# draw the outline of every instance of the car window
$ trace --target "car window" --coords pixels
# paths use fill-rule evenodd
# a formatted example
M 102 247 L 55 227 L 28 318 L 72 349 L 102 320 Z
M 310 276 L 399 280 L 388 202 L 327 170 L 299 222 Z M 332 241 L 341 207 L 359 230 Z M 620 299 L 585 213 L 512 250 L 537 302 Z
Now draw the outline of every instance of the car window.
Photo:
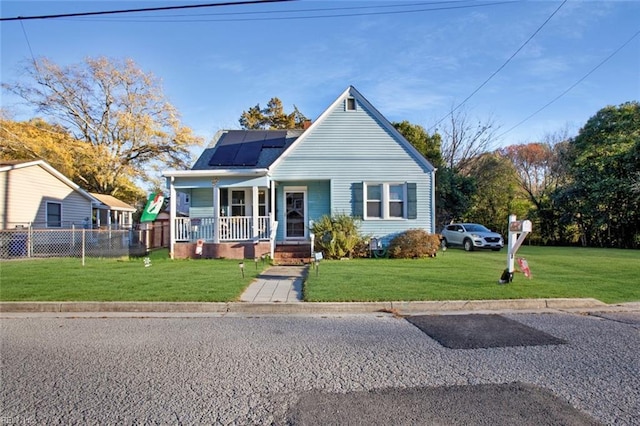
M 485 227 L 481 225 L 472 224 L 470 225 L 466 225 L 466 228 L 468 232 L 489 232 L 489 230 Z

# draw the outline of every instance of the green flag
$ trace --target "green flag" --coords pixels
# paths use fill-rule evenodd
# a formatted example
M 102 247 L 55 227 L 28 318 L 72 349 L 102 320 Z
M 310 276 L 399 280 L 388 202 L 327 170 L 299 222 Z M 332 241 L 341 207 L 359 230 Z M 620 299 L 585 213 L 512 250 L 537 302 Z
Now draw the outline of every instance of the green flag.
M 150 193 L 147 203 L 144 209 L 141 217 L 139 222 L 149 222 L 154 221 L 161 210 L 164 202 L 164 197 L 162 194 Z

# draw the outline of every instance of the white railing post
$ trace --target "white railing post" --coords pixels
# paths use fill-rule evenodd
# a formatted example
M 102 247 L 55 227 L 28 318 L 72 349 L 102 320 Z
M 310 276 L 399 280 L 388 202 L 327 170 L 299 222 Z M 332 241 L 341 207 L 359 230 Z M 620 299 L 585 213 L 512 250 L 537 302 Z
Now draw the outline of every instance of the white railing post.
M 259 239 L 258 231 L 259 229 L 258 223 L 259 205 L 259 196 L 258 187 L 254 185 L 252 188 L 252 207 L 251 224 L 250 222 L 251 228 L 251 238 L 256 244 Z
M 217 178 L 212 178 L 213 198 L 213 243 L 219 243 L 220 241 L 220 192 L 218 187 L 219 179 Z
M 174 182 L 174 177 L 171 176 L 169 186 L 169 202 L 170 210 L 169 208 L 170 220 L 170 258 L 173 259 L 174 257 L 174 248 L 176 241 L 177 232 L 178 228 L 176 220 L 176 208 L 177 204 L 176 199 L 177 193 L 175 189 Z

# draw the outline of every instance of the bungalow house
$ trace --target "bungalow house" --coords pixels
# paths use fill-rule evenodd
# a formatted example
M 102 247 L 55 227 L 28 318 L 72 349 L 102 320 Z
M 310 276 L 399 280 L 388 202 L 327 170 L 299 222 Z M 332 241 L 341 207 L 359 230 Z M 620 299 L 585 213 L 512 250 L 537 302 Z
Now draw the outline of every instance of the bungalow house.
M 198 246 L 202 257 L 255 258 L 288 247 L 302 246 L 309 254 L 313 247 L 313 236 L 310 232 L 310 224 L 324 215 L 347 214 L 361 219 L 361 232 L 385 242 L 407 229 L 419 228 L 435 233 L 435 168 L 353 87 L 349 87 L 306 129 L 282 130 L 227 130 L 218 132 L 190 170 L 165 171 L 170 201 L 170 251 L 173 258 L 194 257 Z M 175 201 L 179 193 L 187 193 L 189 200 L 189 216 L 177 217 Z
M 128 229 L 132 227 L 133 214 L 136 210 L 134 207 L 110 195 L 94 193 L 89 193 L 95 198 L 100 201 L 103 207 L 94 211 L 94 221 L 98 226 L 103 225 L 111 228 Z
M 63 228 L 100 226 L 119 227 L 131 227 L 134 208 L 112 197 L 88 193 L 43 160 L 31 161 L 0 161 L 0 229 L 12 229 L 24 227 L 62 229 Z

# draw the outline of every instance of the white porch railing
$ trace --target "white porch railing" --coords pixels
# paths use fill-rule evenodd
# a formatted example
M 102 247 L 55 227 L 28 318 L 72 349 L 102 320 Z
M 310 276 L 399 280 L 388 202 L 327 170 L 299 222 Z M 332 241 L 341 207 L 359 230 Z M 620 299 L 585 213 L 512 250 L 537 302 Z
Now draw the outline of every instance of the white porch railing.
M 176 219 L 174 230 L 175 234 L 175 241 L 181 242 L 188 241 L 195 241 L 201 239 L 207 241 L 214 241 L 214 228 L 216 224 L 213 217 L 191 218 L 180 217 Z M 236 216 L 232 217 L 220 217 L 218 224 L 218 235 L 220 241 L 245 241 L 254 239 L 253 232 L 253 217 L 249 216 Z M 259 240 L 269 240 L 270 236 L 270 218 L 267 216 L 261 216 L 257 218 L 257 236 Z

